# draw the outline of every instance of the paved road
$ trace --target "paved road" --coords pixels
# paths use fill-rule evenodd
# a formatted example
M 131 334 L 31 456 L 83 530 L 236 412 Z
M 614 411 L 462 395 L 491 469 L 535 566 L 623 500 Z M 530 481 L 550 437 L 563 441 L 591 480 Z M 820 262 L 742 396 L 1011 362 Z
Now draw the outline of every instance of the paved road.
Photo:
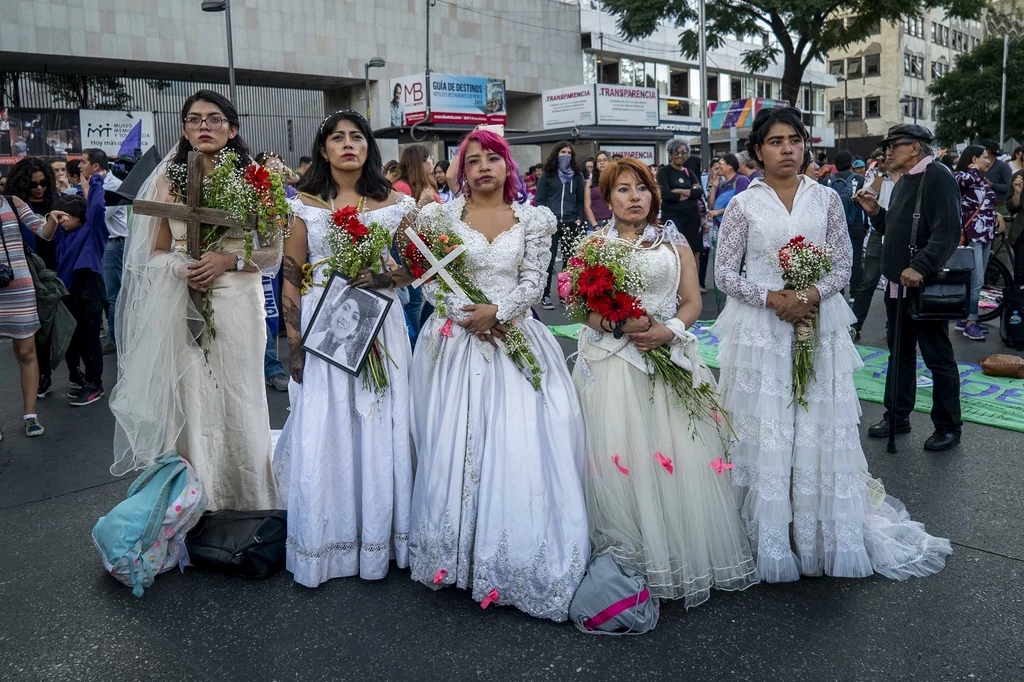
M 864 438 L 870 468 L 931 532 L 952 539 L 955 552 L 939 576 L 900 583 L 877 577 L 861 580 L 807 579 L 788 585 L 758 585 L 741 594 L 715 593 L 707 604 L 687 612 L 680 604 L 666 603 L 657 631 L 639 638 L 591 637 L 571 627 L 532 619 L 511 608 L 480 609 L 464 591 L 433 592 L 409 581 L 408 572 L 394 569 L 384 581 L 337 580 L 313 590 L 296 586 L 284 572 L 265 582 L 250 582 L 197 571 L 164 574 L 141 600 L 106 576 L 88 537 L 94 521 L 122 498 L 129 482 L 108 474 L 112 417 L 104 404 L 72 409 L 54 396 L 39 405 L 48 434 L 31 442 L 19 434 L 20 398 L 10 343 L 0 343 L 0 419 L 7 436 L 0 446 L 0 681 L 120 680 L 303 680 L 866 680 L 1024 680 L 1024 563 L 1022 434 L 967 423 L 959 450 L 935 456 L 920 449 L 931 428 L 927 415 L 915 414 L 899 455 L 886 455 L 884 442 Z M 981 343 L 955 338 L 959 360 L 970 362 L 999 349 L 997 340 Z M 863 342 L 884 346 L 881 305 L 877 302 Z M 270 395 L 271 424 L 279 429 L 286 416 L 286 396 Z M 881 405 L 864 403 L 864 427 L 881 417 Z M 713 297 L 707 295 L 704 318 L 715 316 Z M 67 388 L 60 370 L 55 381 L 58 394 Z M 105 381 L 112 386 L 115 371 L 109 362 Z

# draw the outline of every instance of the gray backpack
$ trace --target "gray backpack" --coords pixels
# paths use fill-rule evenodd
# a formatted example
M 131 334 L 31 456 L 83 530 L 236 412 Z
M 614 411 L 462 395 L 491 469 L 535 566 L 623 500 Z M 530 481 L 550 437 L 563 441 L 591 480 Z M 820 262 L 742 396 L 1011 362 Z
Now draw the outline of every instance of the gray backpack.
M 580 631 L 589 634 L 622 635 L 636 635 L 651 631 L 656 627 L 660 611 L 658 599 L 650 595 L 643 575 L 631 568 L 619 566 L 608 553 L 594 557 L 569 607 L 569 618 Z

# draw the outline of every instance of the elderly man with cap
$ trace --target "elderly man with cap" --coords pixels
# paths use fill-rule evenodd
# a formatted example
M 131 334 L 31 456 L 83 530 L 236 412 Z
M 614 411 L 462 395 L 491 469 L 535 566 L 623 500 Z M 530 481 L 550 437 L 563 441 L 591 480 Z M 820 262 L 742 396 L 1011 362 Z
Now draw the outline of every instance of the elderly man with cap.
M 932 373 L 934 382 L 931 416 L 935 430 L 923 446 L 932 451 L 949 450 L 961 441 L 960 379 L 946 321 L 916 321 L 911 318 L 905 299 L 898 299 L 898 283 L 909 288 L 919 287 L 923 279 L 941 269 L 959 245 L 961 230 L 958 186 L 952 174 L 942 164 L 934 162 L 930 145 L 933 138 L 931 131 L 919 125 L 903 124 L 892 127 L 883 142 L 891 172 L 902 173 L 893 190 L 888 209 L 881 208 L 874 194 L 868 190 L 858 191 L 857 200 L 871 217 L 872 227 L 883 233 L 882 272 L 890 282 L 885 294 L 888 325 L 889 377 L 893 377 L 894 363 L 899 362 L 898 387 L 890 380 L 886 382 L 885 399 L 886 411 L 883 420 L 869 429 L 869 436 L 888 437 L 890 420 L 895 420 L 896 433 L 908 433 L 911 429 L 909 418 L 916 401 L 916 345 L 920 348 L 925 364 Z M 911 259 L 910 240 L 917 193 L 924 182 L 915 253 Z M 900 348 L 893 348 L 897 315 L 902 315 Z

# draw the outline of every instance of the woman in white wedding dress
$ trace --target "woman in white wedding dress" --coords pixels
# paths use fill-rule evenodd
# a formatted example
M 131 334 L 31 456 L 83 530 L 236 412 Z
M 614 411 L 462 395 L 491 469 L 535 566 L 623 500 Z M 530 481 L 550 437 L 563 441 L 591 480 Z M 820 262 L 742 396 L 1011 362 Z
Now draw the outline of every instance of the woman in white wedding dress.
M 669 344 L 674 357 L 714 388 L 715 378 L 700 359 L 698 339 L 686 330 L 700 314 L 701 302 L 694 261 L 686 241 L 670 223 L 664 229 L 656 223 L 660 201 L 657 182 L 645 164 L 626 158 L 603 171 L 599 189 L 614 215 L 613 223 L 587 240 L 614 240 L 632 246 L 632 265 L 642 273 L 646 287 L 640 300 L 648 315 L 625 323 L 622 338 L 615 338 L 609 322 L 593 311 L 586 321 L 588 327 L 581 334 L 573 378 L 582 405 L 588 440 L 587 505 L 594 553 L 609 552 L 618 563 L 645 574 L 651 594 L 662 599 L 683 599 L 687 609 L 708 600 L 711 589 L 742 590 L 758 582 L 754 561 L 735 506 L 728 469 L 714 467 L 725 454 L 723 436 L 712 412 L 700 419 L 690 415 L 664 381 L 652 378 L 644 352 Z
M 798 174 L 807 134 L 796 109 L 765 109 L 756 117 L 747 146 L 750 156 L 759 160 L 766 174 L 731 202 L 723 218 L 715 266 L 716 283 L 730 298 L 712 331 L 720 339 L 721 393 L 739 440 L 733 451 L 733 482 L 740 494 L 741 512 L 762 579 L 771 582 L 793 581 L 806 576 L 863 577 L 876 572 L 896 580 L 939 572 L 952 550 L 948 540 L 928 535 L 921 524 L 912 521 L 902 502 L 885 495 L 880 483 L 869 476 L 858 427 L 861 410 L 852 375 L 862 364 L 849 332 L 855 317 L 841 294 L 852 268 L 852 247 L 841 200 L 834 191 Z M 805 291 L 785 291 L 778 263 L 778 250 L 797 235 L 831 250 L 832 271 Z M 815 374 L 805 392 L 806 409 L 793 400 L 794 323 L 817 317 L 813 362 Z
M 378 289 L 393 301 L 378 337 L 394 361 L 386 363 L 389 385 L 380 396 L 372 386 L 364 386 L 363 372 L 357 378 L 317 357 L 306 354 L 299 345 L 325 290 L 324 260 L 333 255 L 325 233 L 335 228 L 330 214 L 347 206 L 359 207 L 361 223 L 379 222 L 394 235 L 416 209 L 412 199 L 393 191 L 383 175 L 381 154 L 366 118 L 351 110 L 331 114 L 323 123 L 314 144 L 313 161 L 297 187 L 301 193 L 290 201 L 294 216 L 285 245 L 282 306 L 289 342 L 290 395 L 291 411 L 276 448 L 274 467 L 288 510 L 287 568 L 299 583 L 310 588 L 333 578 L 355 576 L 370 580 L 385 578 L 392 557 L 400 568 L 408 566 L 409 508 L 412 492 L 408 374 L 412 353 L 401 304 L 397 298 L 393 273 L 361 274 L 351 284 Z M 301 293 L 306 256 L 313 267 L 307 293 Z
M 170 448 L 190 462 L 205 489 L 211 509 L 259 510 L 278 507 L 278 494 L 271 466 L 271 438 L 268 409 L 262 371 L 266 332 L 261 271 L 275 272 L 281 260 L 281 233 L 262 234 L 248 261 L 244 256 L 243 233 L 229 233 L 195 263 L 186 256 L 186 226 L 182 221 L 134 215 L 127 239 L 122 286 L 117 304 L 118 378 L 109 403 L 116 420 L 112 473 L 119 475 L 149 466 Z M 140 191 L 138 199 L 172 202 L 167 164 L 185 164 L 190 150 L 202 152 L 207 175 L 216 166 L 218 154 L 225 149 L 238 153 L 240 164 L 253 164 L 248 148 L 239 135 L 239 117 L 233 105 L 217 92 L 200 91 L 186 101 L 182 110 L 182 136 L 175 151 L 161 162 Z M 209 328 L 204 333 L 205 350 L 196 344 L 190 328 L 201 327 L 204 319 L 189 298 L 189 288 L 210 292 L 216 336 Z
M 590 555 L 583 487 L 584 431 L 578 402 L 560 348 L 546 327 L 531 316 L 531 306 L 541 301 L 555 220 L 549 210 L 524 204 L 523 185 L 506 142 L 492 132 L 476 131 L 464 140 L 458 161 L 459 185 L 467 187 L 464 196 L 449 203 L 427 205 L 419 216 L 425 221 L 441 212 L 466 244 L 469 276 L 495 305 L 474 306 L 455 295 L 444 296 L 444 306 L 454 325 L 436 312 L 429 319 L 416 346 L 412 372 L 414 439 L 418 461 L 414 491 L 410 548 L 412 578 L 434 589 L 453 585 L 470 591 L 477 602 L 513 605 L 532 616 L 563 622 Z M 489 343 L 512 323 L 525 333 L 543 372 L 539 392 L 501 349 Z M 427 300 L 434 300 L 437 284 L 426 284 Z

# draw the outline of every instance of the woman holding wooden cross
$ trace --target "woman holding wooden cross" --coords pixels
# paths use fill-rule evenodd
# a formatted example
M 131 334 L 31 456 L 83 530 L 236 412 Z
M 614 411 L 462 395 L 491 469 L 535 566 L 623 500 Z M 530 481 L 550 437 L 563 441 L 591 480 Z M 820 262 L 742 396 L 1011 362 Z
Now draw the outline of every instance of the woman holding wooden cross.
M 281 259 L 281 231 L 260 234 L 248 257 L 241 230 L 229 230 L 196 260 L 188 257 L 185 222 L 165 217 L 142 215 L 135 211 L 125 249 L 123 283 L 115 315 L 119 348 L 118 379 L 109 403 L 116 419 L 112 473 L 119 475 L 151 465 L 164 451 L 172 449 L 191 462 L 208 496 L 210 507 L 249 510 L 278 507 L 278 494 L 271 466 L 271 435 L 262 366 L 266 340 L 264 298 L 260 271 L 275 271 Z M 171 176 L 174 169 L 183 167 L 192 151 L 202 154 L 204 178 L 216 168 L 221 151 L 235 152 L 239 168 L 247 169 L 254 161 L 239 133 L 239 116 L 233 105 L 218 93 L 203 90 L 187 99 L 182 109 L 182 136 L 177 146 L 148 178 L 136 199 L 184 204 Z M 190 289 L 206 293 L 201 310 L 190 300 Z M 203 339 L 197 343 L 196 332 L 201 329 Z M 215 327 L 203 322 L 215 318 Z

